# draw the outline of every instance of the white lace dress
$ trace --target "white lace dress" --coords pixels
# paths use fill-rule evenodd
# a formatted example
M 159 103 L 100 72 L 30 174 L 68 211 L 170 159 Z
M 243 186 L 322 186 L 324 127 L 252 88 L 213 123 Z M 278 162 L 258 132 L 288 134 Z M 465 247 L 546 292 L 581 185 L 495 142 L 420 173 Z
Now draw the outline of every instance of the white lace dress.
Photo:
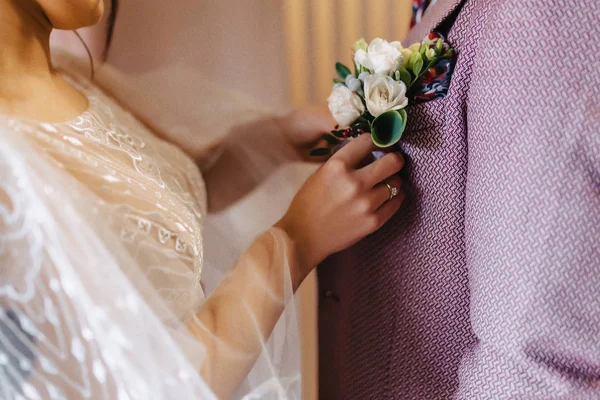
M 108 225 L 118 236 L 138 265 L 145 267 L 147 276 L 178 317 L 185 319 L 185 314 L 197 308 L 205 298 L 200 283 L 202 264 L 202 229 L 206 208 L 206 194 L 201 174 L 194 162 L 177 147 L 158 138 L 133 116 L 122 108 L 112 99 L 84 78 L 64 74 L 66 80 L 88 98 L 88 110 L 72 121 L 54 124 L 42 123 L 20 119 L 10 119 L 7 124 L 39 150 L 40 156 L 47 158 L 50 163 L 74 178 L 90 190 L 102 201 L 103 213 L 110 216 Z
M 203 263 L 203 225 L 207 209 L 205 187 L 197 165 L 178 148 L 153 135 L 144 125 L 98 88 L 77 74 L 64 73 L 65 79 L 88 98 L 89 109 L 70 122 L 50 124 L 0 115 L 0 399 L 182 399 L 215 398 L 198 373 L 206 348 L 190 337 L 185 326 L 205 300 L 201 279 Z M 295 350 L 297 326 L 293 315 L 287 319 L 284 336 L 272 337 L 264 352 L 238 397 L 257 398 L 297 398 L 299 394 L 299 358 Z

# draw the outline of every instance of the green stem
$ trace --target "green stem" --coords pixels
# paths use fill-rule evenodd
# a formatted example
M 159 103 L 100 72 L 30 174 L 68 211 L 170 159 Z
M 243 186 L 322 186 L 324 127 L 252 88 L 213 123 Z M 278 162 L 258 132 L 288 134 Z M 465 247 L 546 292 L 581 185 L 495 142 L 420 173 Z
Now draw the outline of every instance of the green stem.
M 432 59 L 427 66 L 427 67 L 422 70 L 419 75 L 415 77 L 415 78 L 410 84 L 407 89 L 407 91 L 414 85 L 426 71 L 428 71 L 438 58 L 437 57 L 433 59 Z

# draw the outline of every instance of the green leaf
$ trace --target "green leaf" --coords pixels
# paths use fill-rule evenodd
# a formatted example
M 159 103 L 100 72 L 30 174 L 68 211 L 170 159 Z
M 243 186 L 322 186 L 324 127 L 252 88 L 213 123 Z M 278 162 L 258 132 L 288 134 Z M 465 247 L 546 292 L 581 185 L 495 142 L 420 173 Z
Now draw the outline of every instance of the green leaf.
M 422 55 L 420 56 L 424 56 L 426 51 L 428 50 L 429 46 L 427 44 L 423 43 L 420 48 L 419 53 Z
M 450 48 L 445 52 L 444 57 L 446 57 L 450 56 L 454 53 L 454 49 L 452 48 Z
M 336 70 L 341 79 L 345 79 L 347 76 L 351 74 L 351 72 L 349 68 L 342 64 L 338 62 L 337 64 L 336 62 Z
M 388 111 L 378 116 L 373 122 L 371 132 L 372 139 L 375 145 L 381 148 L 389 147 L 397 143 L 401 138 L 406 126 L 407 118 L 406 110 L 402 109 L 398 111 Z
M 409 71 L 402 67 L 399 70 L 400 75 L 400 79 L 407 87 L 410 86 L 412 79 L 411 75 Z
M 344 81 L 336 78 L 334 79 L 333 80 L 334 84 L 338 83 L 343 84 L 344 84 Z
M 334 136 L 327 134 L 323 134 L 321 138 L 328 142 L 327 143 L 331 145 L 335 145 L 339 144 L 339 140 L 334 137 Z
M 413 68 L 413 72 L 416 77 L 418 77 L 420 74 L 423 67 L 423 60 L 420 58 L 414 63 Z
M 326 148 L 318 148 L 316 149 L 315 149 L 310 152 L 310 156 L 323 156 L 328 155 L 331 153 L 330 149 Z

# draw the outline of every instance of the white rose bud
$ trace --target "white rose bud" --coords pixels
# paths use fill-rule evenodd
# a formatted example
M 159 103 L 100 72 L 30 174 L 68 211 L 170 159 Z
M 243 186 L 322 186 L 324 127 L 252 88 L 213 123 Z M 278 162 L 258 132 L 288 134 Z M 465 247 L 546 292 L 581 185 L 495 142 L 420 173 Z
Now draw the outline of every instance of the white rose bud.
M 390 43 L 380 38 L 376 38 L 370 42 L 367 50 L 360 49 L 356 51 L 354 59 L 356 63 L 363 66 L 374 73 L 387 74 L 396 70 L 398 66 L 398 64 L 402 62 L 401 46 L 400 42 L 394 42 Z
M 346 77 L 345 82 L 346 85 L 351 91 L 356 92 L 361 88 L 361 81 L 356 78 L 355 76 L 350 74 Z
M 370 113 L 375 117 L 385 112 L 392 110 L 399 110 L 407 106 L 408 102 L 406 95 L 406 85 L 401 81 L 396 81 L 392 78 L 386 75 L 380 74 L 376 74 L 366 77 L 364 84 L 364 89 L 367 108 Z
M 348 126 L 357 120 L 365 111 L 364 105 L 360 97 L 345 86 L 339 86 L 333 90 L 328 99 L 328 105 L 332 115 L 339 125 L 343 127 Z
M 368 45 L 363 37 L 354 43 L 354 50 L 357 51 L 363 49 L 361 50 L 366 50 L 368 47 Z

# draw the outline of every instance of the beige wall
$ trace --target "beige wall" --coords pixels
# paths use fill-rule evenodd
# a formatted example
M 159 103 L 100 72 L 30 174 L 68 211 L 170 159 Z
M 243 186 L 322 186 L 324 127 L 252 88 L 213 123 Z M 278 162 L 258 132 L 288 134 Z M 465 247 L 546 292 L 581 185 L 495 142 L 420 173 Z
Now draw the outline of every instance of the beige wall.
M 249 93 L 270 105 L 277 107 L 286 104 L 285 65 L 281 2 L 280 0 L 179 0 L 169 1 L 143 0 L 124 0 L 120 12 L 110 62 L 127 72 L 135 73 L 142 72 L 167 64 L 182 62 L 199 69 L 205 77 L 229 87 Z

